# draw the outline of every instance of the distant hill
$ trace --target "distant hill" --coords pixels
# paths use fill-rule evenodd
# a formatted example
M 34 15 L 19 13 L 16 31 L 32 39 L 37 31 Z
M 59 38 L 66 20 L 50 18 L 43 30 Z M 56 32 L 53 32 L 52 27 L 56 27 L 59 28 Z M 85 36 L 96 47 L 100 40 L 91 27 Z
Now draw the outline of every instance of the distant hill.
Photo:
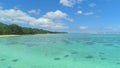
M 9 35 L 13 34 L 18 35 L 31 34 L 42 34 L 55 33 L 67 33 L 65 32 L 54 32 L 46 30 L 33 28 L 22 27 L 18 25 L 14 24 L 9 25 L 5 24 L 4 24 L 0 22 L 0 35 Z
M 0 22 L 0 26 L 8 26 L 5 24 Z

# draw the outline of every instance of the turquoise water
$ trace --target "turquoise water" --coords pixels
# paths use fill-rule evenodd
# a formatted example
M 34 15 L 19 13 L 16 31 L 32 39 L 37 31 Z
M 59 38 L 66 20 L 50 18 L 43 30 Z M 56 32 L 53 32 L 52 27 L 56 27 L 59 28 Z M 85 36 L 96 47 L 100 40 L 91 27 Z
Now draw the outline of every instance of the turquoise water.
M 40 35 L 34 35 L 10 37 L 1 37 L 0 40 L 0 68 L 120 68 L 120 35 L 110 34 L 43 34 Z

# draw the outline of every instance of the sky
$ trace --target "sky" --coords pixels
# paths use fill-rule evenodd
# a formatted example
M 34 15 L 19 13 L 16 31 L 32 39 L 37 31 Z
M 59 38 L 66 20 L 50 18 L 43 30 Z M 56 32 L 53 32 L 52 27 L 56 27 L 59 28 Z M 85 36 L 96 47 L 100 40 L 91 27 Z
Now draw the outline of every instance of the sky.
M 0 22 L 2 22 L 6 24 L 17 24 L 24 27 L 28 27 L 35 28 L 44 29 L 52 31 L 63 31 L 73 33 L 96 33 L 113 32 L 120 32 L 120 10 L 119 8 L 120 4 L 120 0 L 0 0 Z

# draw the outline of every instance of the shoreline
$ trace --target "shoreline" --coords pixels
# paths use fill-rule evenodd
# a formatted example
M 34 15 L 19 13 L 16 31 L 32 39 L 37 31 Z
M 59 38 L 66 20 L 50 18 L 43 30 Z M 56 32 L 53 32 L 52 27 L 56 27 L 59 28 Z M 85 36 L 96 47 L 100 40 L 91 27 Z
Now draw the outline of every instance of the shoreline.
M 9 37 L 16 36 L 20 36 L 18 35 L 0 35 L 0 37 Z

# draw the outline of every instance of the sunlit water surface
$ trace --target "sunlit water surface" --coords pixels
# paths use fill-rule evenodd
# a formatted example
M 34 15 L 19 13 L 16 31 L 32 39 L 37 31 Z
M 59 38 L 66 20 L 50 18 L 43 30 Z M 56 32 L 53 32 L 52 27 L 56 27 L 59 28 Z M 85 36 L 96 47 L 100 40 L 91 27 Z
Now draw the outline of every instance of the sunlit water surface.
M 11 37 L 1 37 L 0 40 L 0 68 L 120 68 L 120 35 L 110 34 L 42 34 L 40 35 L 31 35 Z

